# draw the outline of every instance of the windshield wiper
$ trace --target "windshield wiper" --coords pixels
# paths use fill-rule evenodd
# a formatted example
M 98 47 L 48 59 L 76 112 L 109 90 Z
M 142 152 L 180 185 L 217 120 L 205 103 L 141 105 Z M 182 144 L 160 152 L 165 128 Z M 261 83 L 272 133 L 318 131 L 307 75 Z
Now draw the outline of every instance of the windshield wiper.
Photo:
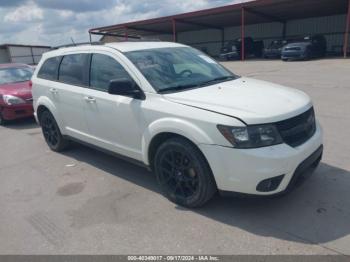
M 236 79 L 236 77 L 234 76 L 225 76 L 221 77 L 218 77 L 204 82 L 198 85 L 201 86 L 205 86 L 210 85 L 216 83 L 232 80 Z
M 195 84 L 179 85 L 169 87 L 158 90 L 159 93 L 164 93 L 168 92 L 185 90 L 190 88 L 197 87 L 201 87 L 209 85 L 215 83 L 232 80 L 237 78 L 234 76 L 226 76 L 222 77 L 218 77 L 204 82 L 199 84 Z
M 165 88 L 158 90 L 159 93 L 164 93 L 174 91 L 178 91 L 185 90 L 191 88 L 200 86 L 197 84 L 188 84 L 186 85 L 178 85 Z

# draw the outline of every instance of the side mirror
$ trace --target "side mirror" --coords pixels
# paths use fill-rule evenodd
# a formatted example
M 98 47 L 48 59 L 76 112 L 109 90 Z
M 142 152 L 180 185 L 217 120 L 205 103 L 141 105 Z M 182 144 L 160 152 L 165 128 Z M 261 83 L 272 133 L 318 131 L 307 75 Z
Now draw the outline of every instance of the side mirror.
M 136 83 L 129 79 L 123 78 L 119 79 L 111 80 L 109 84 L 108 93 L 114 95 L 118 95 L 130 97 L 137 99 L 142 99 L 142 101 L 145 97 L 143 93 L 138 87 Z

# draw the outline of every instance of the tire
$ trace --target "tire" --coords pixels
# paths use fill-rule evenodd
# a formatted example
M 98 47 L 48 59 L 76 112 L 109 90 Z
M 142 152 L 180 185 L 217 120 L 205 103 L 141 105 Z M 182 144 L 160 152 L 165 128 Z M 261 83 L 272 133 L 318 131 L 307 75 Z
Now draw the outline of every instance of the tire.
M 64 150 L 68 147 L 69 143 L 69 141 L 63 137 L 58 126 L 56 121 L 50 111 L 45 111 L 41 114 L 40 118 L 40 122 L 42 129 L 43 134 L 47 144 L 52 151 L 59 152 Z
M 190 208 L 201 207 L 213 197 L 217 190 L 216 184 L 210 168 L 204 156 L 195 145 L 183 138 L 171 138 L 159 146 L 154 159 L 154 169 L 159 184 L 165 196 L 171 201 L 182 206 Z
M 2 126 L 6 125 L 6 121 L 7 122 L 2 116 L 1 111 L 0 113 L 0 126 Z

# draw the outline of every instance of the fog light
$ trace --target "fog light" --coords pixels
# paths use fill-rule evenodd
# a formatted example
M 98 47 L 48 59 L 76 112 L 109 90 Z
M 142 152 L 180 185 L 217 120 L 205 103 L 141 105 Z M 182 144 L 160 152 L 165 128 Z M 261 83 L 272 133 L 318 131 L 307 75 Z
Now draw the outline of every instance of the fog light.
M 267 179 L 264 180 L 260 182 L 257 186 L 256 190 L 260 192 L 268 192 L 276 190 L 280 184 L 284 177 L 284 175 L 281 175 L 279 176 Z

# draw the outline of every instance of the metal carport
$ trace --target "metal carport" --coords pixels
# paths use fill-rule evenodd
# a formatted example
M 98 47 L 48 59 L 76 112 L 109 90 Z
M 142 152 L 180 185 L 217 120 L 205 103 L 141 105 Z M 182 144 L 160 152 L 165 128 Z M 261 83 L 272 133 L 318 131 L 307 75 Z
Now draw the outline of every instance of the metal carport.
M 230 26 L 240 26 L 242 39 L 244 39 L 245 33 L 245 27 L 248 25 L 259 24 L 271 22 L 277 22 L 282 24 L 282 29 L 279 36 L 283 38 L 286 36 L 287 23 L 292 20 L 315 17 L 319 17 L 343 14 L 347 14 L 345 21 L 343 52 L 345 58 L 349 49 L 348 44 L 350 24 L 350 0 L 258 0 L 254 1 L 230 5 L 175 15 L 108 26 L 90 29 L 89 32 L 91 40 L 91 34 L 116 36 L 122 37 L 126 40 L 136 38 L 140 38 L 155 35 L 171 35 L 173 41 L 177 41 L 178 34 L 182 32 L 187 32 L 204 29 L 212 29 L 221 31 L 221 42 L 223 46 L 225 39 L 224 29 Z M 242 60 L 244 60 L 244 41 L 242 41 Z

